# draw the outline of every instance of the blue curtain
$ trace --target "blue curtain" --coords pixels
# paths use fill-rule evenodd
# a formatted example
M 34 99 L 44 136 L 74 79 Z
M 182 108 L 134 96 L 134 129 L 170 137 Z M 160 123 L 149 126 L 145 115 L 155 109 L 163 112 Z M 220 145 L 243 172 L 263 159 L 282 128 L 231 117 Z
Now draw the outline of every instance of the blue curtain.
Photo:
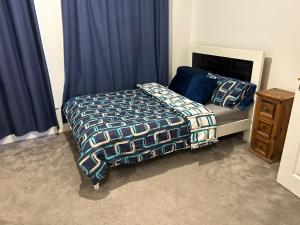
M 32 131 L 44 132 L 51 127 L 58 126 L 50 84 L 48 74 L 39 33 L 38 25 L 33 1 L 29 0 L 16 1 L 12 0 L 1 0 L 0 3 L 0 99 L 0 139 L 10 134 L 14 134 L 20 136 Z
M 156 82 L 166 86 L 168 82 L 168 17 L 169 5 L 168 0 L 91 0 L 87 1 L 79 0 L 62 0 L 63 27 L 64 33 L 65 71 L 64 102 L 75 96 L 125 89 L 129 89 L 134 88 L 137 83 Z

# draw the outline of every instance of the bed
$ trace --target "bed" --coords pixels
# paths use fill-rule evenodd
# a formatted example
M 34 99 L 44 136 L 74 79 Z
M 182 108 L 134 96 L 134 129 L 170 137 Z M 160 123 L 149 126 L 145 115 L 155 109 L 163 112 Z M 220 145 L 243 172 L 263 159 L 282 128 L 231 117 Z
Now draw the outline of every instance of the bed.
M 205 105 L 192 101 L 156 83 L 138 84 L 136 89 L 76 97 L 71 99 L 64 105 L 63 109 L 77 143 L 79 151 L 78 165 L 93 184 L 95 189 L 99 189 L 99 183 L 104 179 L 110 168 L 123 164 L 132 164 L 147 160 L 158 156 L 185 149 L 195 149 L 218 142 L 218 137 L 239 132 L 244 132 L 244 139 L 248 142 L 252 122 L 253 108 L 251 107 L 246 111 L 225 108 L 211 104 Z M 192 46 L 190 54 L 190 66 L 222 74 L 237 75 L 239 79 L 253 82 L 259 88 L 264 55 L 262 51 L 252 51 L 200 46 Z

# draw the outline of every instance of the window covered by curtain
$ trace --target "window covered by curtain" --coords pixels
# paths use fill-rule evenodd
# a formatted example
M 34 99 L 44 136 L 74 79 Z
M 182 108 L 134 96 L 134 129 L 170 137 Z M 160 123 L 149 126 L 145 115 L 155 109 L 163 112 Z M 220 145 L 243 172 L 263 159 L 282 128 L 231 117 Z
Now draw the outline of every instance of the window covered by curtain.
M 65 67 L 65 75 L 64 102 L 75 96 L 124 89 L 134 88 L 137 83 L 152 82 L 157 82 L 166 86 L 168 79 L 168 0 L 91 0 L 87 1 L 77 0 L 62 0 L 63 25 L 64 35 Z
M 0 37 L 0 139 L 10 134 L 14 134 L 20 136 L 32 131 L 36 131 L 43 132 L 54 126 L 58 126 L 55 110 L 50 83 L 46 64 L 40 37 L 33 1 L 29 0 L 16 1 L 12 0 L 4 0 L 0 2 L 0 28 L 1 32 Z

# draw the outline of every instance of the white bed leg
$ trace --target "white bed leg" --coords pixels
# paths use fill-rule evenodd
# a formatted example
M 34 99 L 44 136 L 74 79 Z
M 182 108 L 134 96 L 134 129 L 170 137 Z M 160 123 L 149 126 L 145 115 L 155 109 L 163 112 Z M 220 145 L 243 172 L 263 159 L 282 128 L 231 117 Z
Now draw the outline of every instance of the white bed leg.
M 100 188 L 100 186 L 98 182 L 96 185 L 93 185 L 94 190 L 99 190 Z
M 250 130 L 246 130 L 248 131 L 244 131 L 243 134 L 243 140 L 246 142 L 250 143 L 251 135 Z

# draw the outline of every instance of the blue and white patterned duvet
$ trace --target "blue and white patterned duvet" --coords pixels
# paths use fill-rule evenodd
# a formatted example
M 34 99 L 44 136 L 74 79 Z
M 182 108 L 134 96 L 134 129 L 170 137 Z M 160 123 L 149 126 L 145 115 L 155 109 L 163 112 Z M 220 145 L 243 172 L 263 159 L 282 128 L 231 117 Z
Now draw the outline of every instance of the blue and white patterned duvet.
M 179 150 L 189 148 L 196 148 L 216 142 L 216 122 L 213 113 L 202 105 L 189 100 L 156 83 L 149 83 L 151 84 L 138 85 L 138 89 L 121 91 L 108 93 L 76 97 L 68 101 L 64 106 L 64 112 L 77 142 L 80 153 L 78 161 L 79 166 L 91 180 L 94 185 L 103 179 L 108 171 L 109 167 L 125 164 L 135 163 Z

